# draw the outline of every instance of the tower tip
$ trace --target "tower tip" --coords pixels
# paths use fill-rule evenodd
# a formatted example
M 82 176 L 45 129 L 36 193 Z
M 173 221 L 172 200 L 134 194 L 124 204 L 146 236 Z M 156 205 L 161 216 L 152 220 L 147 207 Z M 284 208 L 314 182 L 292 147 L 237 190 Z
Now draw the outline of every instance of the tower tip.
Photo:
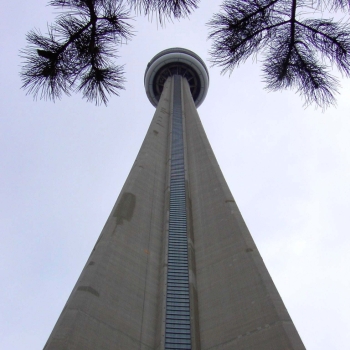
M 180 48 L 171 48 L 162 51 L 153 57 L 151 61 L 148 64 L 145 72 L 144 81 L 147 96 L 153 106 L 157 106 L 165 82 L 169 76 L 176 74 L 182 75 L 184 77 L 188 80 L 195 105 L 199 107 L 206 97 L 209 85 L 209 74 L 206 66 L 203 60 L 196 54 L 188 49 Z

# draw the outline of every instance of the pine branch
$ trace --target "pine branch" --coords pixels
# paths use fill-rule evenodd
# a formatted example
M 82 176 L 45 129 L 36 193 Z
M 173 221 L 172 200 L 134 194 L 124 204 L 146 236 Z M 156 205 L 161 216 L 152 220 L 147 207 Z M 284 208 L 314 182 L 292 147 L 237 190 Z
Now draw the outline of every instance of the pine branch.
M 119 67 L 111 66 L 101 69 L 92 66 L 89 72 L 86 73 L 82 78 L 80 83 L 78 87 L 78 91 L 82 91 L 83 97 L 90 101 L 94 101 L 98 104 L 102 103 L 107 104 L 108 100 L 107 94 L 111 95 L 112 94 L 119 95 L 119 90 L 123 89 L 123 85 L 125 81 L 123 77 L 123 67 Z
M 171 20 L 173 18 L 178 19 L 189 16 L 192 12 L 194 10 L 198 8 L 198 4 L 200 0 L 128 0 L 128 3 L 139 13 L 143 13 L 146 15 L 150 15 L 155 14 L 161 24 L 166 20 L 169 19 Z
M 52 0 L 51 5 L 67 9 L 58 16 L 55 23 L 47 28 L 49 33 L 45 36 L 38 32 L 32 31 L 27 35 L 28 47 L 20 53 L 25 60 L 21 74 L 24 88 L 35 97 L 54 100 L 61 97 L 63 93 L 69 94 L 73 91 L 82 91 L 85 98 L 98 104 L 102 102 L 106 104 L 108 100 L 107 95 L 118 94 L 118 90 L 123 89 L 123 84 L 125 80 L 123 76 L 124 72 L 122 67 L 115 66 L 111 61 L 117 57 L 115 46 L 129 40 L 132 35 L 132 27 L 126 21 L 130 19 L 129 12 L 114 0 Z
M 258 54 L 262 56 L 264 79 L 267 89 L 272 91 L 288 88 L 293 88 L 303 96 L 307 105 L 313 102 L 323 108 L 335 103 L 335 96 L 339 84 L 337 79 L 327 72 L 333 63 L 344 74 L 350 77 L 350 25 L 323 19 L 303 19 L 303 9 L 311 4 L 304 0 L 226 0 L 222 6 L 220 13 L 214 15 L 212 19 L 208 24 L 211 30 L 209 37 L 213 40 L 212 49 L 210 53 L 213 64 L 222 67 L 222 73 L 230 72 L 249 57 Z M 319 8 L 320 4 L 316 2 L 315 11 Z M 324 63 L 328 60 L 328 66 Z
M 348 77 L 350 76 L 350 27 L 348 24 L 336 23 L 331 20 L 319 20 L 309 19 L 302 22 L 296 21 L 297 25 L 301 26 L 305 36 L 305 40 L 313 45 L 322 55 L 327 57 L 331 62 L 336 64 L 339 70 Z
M 294 44 L 290 50 L 290 38 L 285 30 L 273 43 L 273 47 L 271 46 L 263 65 L 264 78 L 267 90 L 275 91 L 283 89 L 294 88 L 305 100 L 305 106 L 314 103 L 323 108 L 335 103 L 334 95 L 337 91 L 338 84 L 337 80 L 328 73 L 327 69 L 324 65 L 320 65 L 311 49 L 296 37 Z
M 349 11 L 350 9 L 350 4 L 348 0 L 330 0 L 326 2 L 330 9 L 333 10 L 337 11 L 339 10 L 345 12 Z
M 215 14 L 213 18 L 207 25 L 212 29 L 208 37 L 214 41 L 210 53 L 212 57 L 212 62 L 217 65 L 223 67 L 223 72 L 231 71 L 250 56 L 255 53 L 257 53 L 266 42 L 276 31 L 277 27 L 287 24 L 290 21 L 285 21 L 279 16 L 272 17 L 270 13 L 277 2 L 277 0 L 259 2 L 255 0 L 241 1 L 237 0 L 231 2 L 225 1 L 222 8 L 226 13 Z

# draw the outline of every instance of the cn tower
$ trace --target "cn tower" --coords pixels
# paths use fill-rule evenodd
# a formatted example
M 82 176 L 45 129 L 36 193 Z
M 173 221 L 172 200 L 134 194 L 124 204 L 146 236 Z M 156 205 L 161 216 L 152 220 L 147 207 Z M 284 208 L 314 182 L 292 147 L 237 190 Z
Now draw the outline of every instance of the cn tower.
M 140 150 L 113 209 L 71 294 L 45 346 L 44 350 L 162 350 L 166 349 L 209 350 L 304 350 L 304 346 L 261 257 L 222 174 L 197 113 L 197 109 L 205 99 L 209 86 L 209 75 L 205 63 L 194 52 L 181 48 L 172 48 L 160 52 L 149 63 L 145 73 L 144 82 L 147 95 L 156 110 Z

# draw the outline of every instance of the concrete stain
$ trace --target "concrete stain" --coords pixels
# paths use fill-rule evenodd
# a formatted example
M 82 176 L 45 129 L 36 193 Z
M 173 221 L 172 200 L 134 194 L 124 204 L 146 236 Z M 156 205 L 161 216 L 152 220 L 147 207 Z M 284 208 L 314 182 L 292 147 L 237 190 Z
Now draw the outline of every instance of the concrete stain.
M 124 219 L 125 220 L 129 221 L 132 219 L 136 203 L 136 196 L 133 194 L 129 192 L 125 192 L 122 196 L 120 201 L 117 206 L 117 207 L 114 212 L 113 216 L 117 218 L 117 224 L 123 224 Z
M 99 297 L 99 292 L 93 288 L 89 286 L 79 286 L 77 290 L 80 291 L 88 292 L 98 297 Z

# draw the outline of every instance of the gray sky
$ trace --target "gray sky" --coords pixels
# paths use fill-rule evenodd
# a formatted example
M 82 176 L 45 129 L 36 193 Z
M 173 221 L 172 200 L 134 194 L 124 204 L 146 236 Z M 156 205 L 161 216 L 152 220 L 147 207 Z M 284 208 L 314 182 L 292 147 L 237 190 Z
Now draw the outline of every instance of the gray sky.
M 144 92 L 143 75 L 148 61 L 161 50 L 177 46 L 188 48 L 202 57 L 209 67 L 206 23 L 222 1 L 202 0 L 200 8 L 189 19 L 167 24 L 165 29 L 140 16 L 134 21 L 136 36 L 131 42 L 121 48 L 119 62 L 125 65 L 128 82 L 120 97 L 112 97 L 108 107 L 97 107 L 82 100 L 80 96 L 65 97 L 58 102 L 34 101 L 20 89 L 18 52 L 25 44 L 25 33 L 34 26 L 45 32 L 46 24 L 52 17 L 52 9 L 42 0 L 31 2 L 0 0 L 2 12 L 0 27 L 1 50 L 0 61 L 1 91 L 0 134 L 0 230 L 1 277 L 0 302 L 0 350 L 36 350 L 43 347 L 93 247 L 125 180 L 138 151 L 154 112 Z M 271 275 L 308 350 L 350 350 L 350 286 L 349 277 L 350 255 L 350 188 L 350 80 L 343 80 L 337 106 L 323 112 L 313 107 L 305 109 L 299 96 L 291 91 L 268 93 L 264 89 L 258 64 L 249 61 L 229 75 L 221 76 L 219 68 L 209 68 L 210 86 L 206 100 L 198 110 L 220 166 Z

